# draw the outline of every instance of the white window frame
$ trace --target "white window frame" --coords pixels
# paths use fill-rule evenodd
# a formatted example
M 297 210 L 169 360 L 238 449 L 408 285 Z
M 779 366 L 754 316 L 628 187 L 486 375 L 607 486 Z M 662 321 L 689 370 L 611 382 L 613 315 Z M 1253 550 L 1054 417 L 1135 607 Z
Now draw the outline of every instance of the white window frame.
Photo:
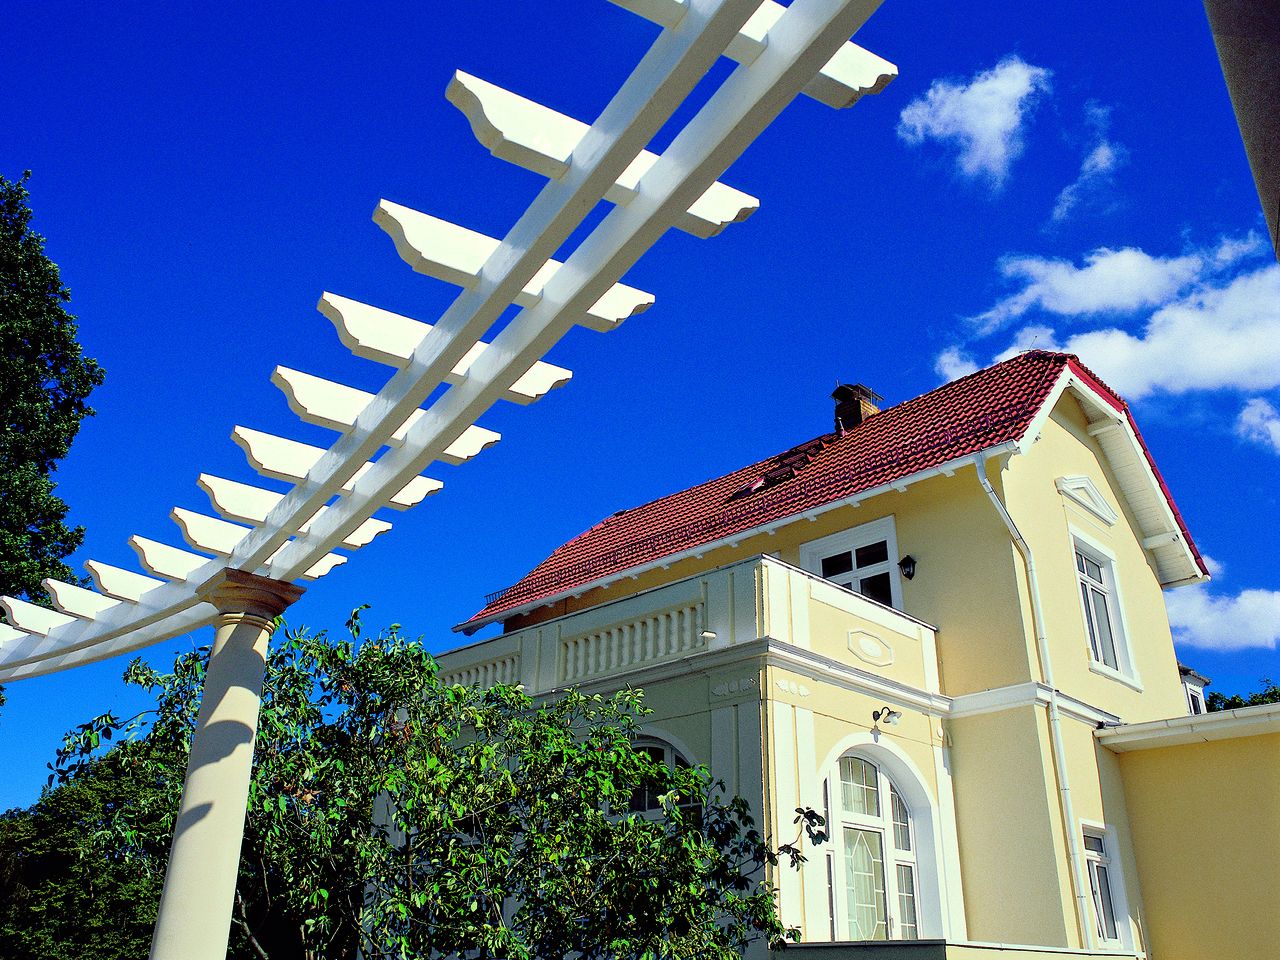
M 1074 593 L 1081 618 L 1080 627 L 1085 652 L 1091 671 L 1142 692 L 1143 687 L 1133 657 L 1122 589 L 1117 574 L 1117 558 L 1110 548 L 1077 527 L 1069 526 L 1072 547 L 1071 566 Z M 1089 634 L 1089 616 L 1081 590 L 1081 575 L 1076 567 L 1075 556 L 1079 552 L 1101 568 L 1117 663 L 1114 669 L 1094 656 Z
M 903 610 L 901 575 L 898 565 L 900 558 L 896 537 L 896 526 L 893 514 L 802 544 L 800 548 L 800 566 L 805 570 L 822 577 L 821 559 L 845 552 L 855 553 L 857 548 L 869 545 L 882 540 L 886 541 L 888 554 L 887 565 L 890 580 L 891 606 L 898 611 Z M 867 572 L 884 572 L 876 566 L 867 568 Z
M 1189 715 L 1200 715 L 1207 713 L 1207 704 L 1203 686 L 1196 684 L 1184 679 L 1183 684 L 1188 706 Z
M 922 937 L 924 898 L 922 891 L 922 861 L 917 829 L 918 817 L 929 812 L 915 810 L 878 760 L 855 749 L 841 754 L 824 784 L 824 798 L 828 820 L 828 829 L 833 848 L 826 858 L 832 938 L 836 941 L 847 941 L 849 937 L 848 894 L 845 875 L 845 828 L 876 833 L 880 835 L 885 905 L 886 941 L 902 940 L 898 935 L 901 923 L 898 876 L 899 865 L 910 869 L 914 886 L 912 894 L 915 914 L 915 941 Z M 841 761 L 855 759 L 870 765 L 876 773 L 879 816 L 871 816 L 844 809 L 841 770 Z M 896 794 L 906 812 L 910 850 L 900 850 L 896 843 L 892 798 Z
M 1082 840 L 1086 836 L 1100 839 L 1104 848 L 1101 857 L 1084 847 L 1082 851 L 1086 862 L 1086 881 L 1089 885 L 1090 919 L 1094 925 L 1092 933 L 1101 947 L 1128 951 L 1133 949 L 1134 940 L 1132 922 L 1128 905 L 1124 875 L 1118 854 L 1118 846 L 1115 830 L 1103 823 L 1082 819 L 1077 826 Z M 1116 935 L 1114 939 L 1105 936 L 1100 918 L 1097 914 L 1097 905 L 1094 895 L 1096 879 L 1096 869 L 1098 865 L 1105 867 L 1110 895 L 1110 904 Z
M 694 765 L 673 744 L 659 737 L 651 735 L 640 735 L 633 739 L 632 746 L 634 750 L 662 750 L 661 762 L 674 771 L 679 765 L 690 767 Z M 664 815 L 660 805 L 648 806 L 642 809 L 632 808 L 629 800 L 627 808 L 624 812 L 649 819 L 658 819 Z M 687 803 L 680 806 L 688 806 Z

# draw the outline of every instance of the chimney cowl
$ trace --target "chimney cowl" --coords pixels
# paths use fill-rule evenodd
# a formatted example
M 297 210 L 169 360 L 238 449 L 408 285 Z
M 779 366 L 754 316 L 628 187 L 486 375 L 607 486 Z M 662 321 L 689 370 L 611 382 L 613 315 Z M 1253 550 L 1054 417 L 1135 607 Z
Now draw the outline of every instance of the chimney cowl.
M 831 395 L 835 403 L 835 430 L 837 434 L 842 435 L 856 427 L 881 409 L 875 403 L 884 399 L 864 384 L 838 384 Z

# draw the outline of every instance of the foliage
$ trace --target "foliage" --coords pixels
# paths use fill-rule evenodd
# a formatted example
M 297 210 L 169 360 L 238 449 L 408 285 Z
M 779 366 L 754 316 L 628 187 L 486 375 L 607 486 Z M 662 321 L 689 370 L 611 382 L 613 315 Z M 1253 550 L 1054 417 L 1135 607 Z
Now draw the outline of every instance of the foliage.
M 139 871 L 121 855 L 107 857 L 81 854 L 84 838 L 103 828 L 124 807 L 144 803 L 155 793 L 154 786 L 141 777 L 136 755 L 139 745 L 125 745 L 95 763 L 92 775 L 78 778 L 47 793 L 28 810 L 12 810 L 0 816 L 0 956 L 10 960 L 92 960 L 146 956 L 160 887 L 157 876 Z
M 81 544 L 84 529 L 65 525 L 68 506 L 55 495 L 51 476 L 57 461 L 65 457 L 83 418 L 93 412 L 85 403 L 91 391 L 103 381 L 103 372 L 94 360 L 84 357 L 77 341 L 74 317 L 65 310 L 70 294 L 60 281 L 58 268 L 44 253 L 44 239 L 31 230 L 27 172 L 15 182 L 0 176 L 0 593 L 48 603 L 38 585 L 47 576 L 75 583 L 81 582 L 61 560 Z
M 1243 696 L 1236 694 L 1229 696 L 1217 691 L 1209 693 L 1206 698 L 1206 706 L 1208 711 L 1212 712 L 1273 703 L 1280 703 L 1280 686 L 1268 678 L 1262 678 L 1259 689 Z
M 602 698 L 573 690 L 542 704 L 510 685 L 484 690 L 441 683 L 433 658 L 396 628 L 361 642 L 358 610 L 341 642 L 302 631 L 288 633 L 269 658 L 237 896 L 235 956 L 330 958 L 420 958 L 738 958 L 746 942 L 762 937 L 779 946 L 788 933 L 777 918 L 766 868 L 802 862 L 801 840 L 824 841 L 822 818 L 811 810 L 796 810 L 797 838 L 773 851 L 754 827 L 744 800 L 727 798 L 703 767 L 670 769 L 631 745 L 645 711 L 639 690 Z M 57 779 L 68 785 L 90 776 L 122 748 L 102 752 L 108 737 L 123 737 L 155 791 L 146 801 L 119 807 L 84 842 L 91 857 L 129 863 L 154 880 L 162 873 L 203 673 L 204 650 L 180 657 L 169 674 L 134 662 L 125 678 L 156 696 L 156 711 L 125 722 L 105 714 L 70 733 L 57 761 Z M 629 803 L 641 787 L 662 799 L 658 816 L 629 812 Z

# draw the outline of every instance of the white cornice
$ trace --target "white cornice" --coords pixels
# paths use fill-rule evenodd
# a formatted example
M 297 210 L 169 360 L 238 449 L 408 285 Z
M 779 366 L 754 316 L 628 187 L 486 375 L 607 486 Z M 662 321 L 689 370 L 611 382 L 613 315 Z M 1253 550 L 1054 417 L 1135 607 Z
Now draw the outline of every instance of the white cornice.
M 1037 681 L 1029 681 L 1024 683 L 1006 686 L 953 697 L 949 716 L 952 720 L 1028 706 L 1048 707 L 1054 695 L 1054 690 L 1046 685 Z M 1063 715 L 1096 726 L 1103 724 L 1114 724 L 1120 720 L 1117 716 L 1059 691 L 1056 695 L 1059 709 Z
M 1095 735 L 1101 744 L 1114 752 L 1125 752 L 1194 743 L 1280 733 L 1280 704 L 1263 705 L 1133 724 L 1113 726 L 1098 730 Z

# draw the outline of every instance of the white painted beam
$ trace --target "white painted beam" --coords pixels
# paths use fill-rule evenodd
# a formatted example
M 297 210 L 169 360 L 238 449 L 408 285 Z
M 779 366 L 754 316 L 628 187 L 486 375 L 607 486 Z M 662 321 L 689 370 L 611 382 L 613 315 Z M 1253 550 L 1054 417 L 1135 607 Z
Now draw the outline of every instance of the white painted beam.
M 895 65 L 851 42 L 846 42 L 805 86 L 803 93 L 820 102 L 837 109 L 849 107 L 863 96 L 881 92 L 899 72 Z M 725 50 L 725 56 L 740 63 L 751 64 L 768 43 L 768 33 L 787 8 L 773 0 L 764 1 Z M 610 0 L 615 4 L 662 26 L 670 26 L 680 21 L 687 8 L 686 0 Z
M 417 272 L 469 289 L 478 281 L 482 269 L 501 245 L 501 241 L 387 200 L 381 200 L 372 218 L 393 240 L 400 257 Z M 624 321 L 648 309 L 655 301 L 654 295 L 617 282 L 577 316 L 575 322 L 602 333 L 612 330 Z M 511 301 L 524 307 L 537 302 L 546 283 L 561 267 L 561 262 L 549 258 Z
M 752 66 L 738 68 L 679 134 L 645 177 L 645 188 L 631 204 L 615 207 L 548 281 L 536 306 L 524 308 L 499 334 L 472 366 L 464 383 L 445 392 L 409 429 L 403 446 L 388 451 L 356 485 L 356 490 L 278 554 L 269 575 L 287 580 L 315 552 L 331 549 L 345 534 L 374 513 L 385 491 L 393 490 L 431 461 L 455 434 L 457 423 L 471 422 L 491 406 L 511 382 L 567 332 L 584 304 L 592 303 L 634 264 L 688 207 L 760 133 L 846 39 L 879 6 L 879 0 L 796 0 L 771 31 L 767 47 Z
M 3 651 L 12 641 L 16 641 L 32 635 L 17 629 L 7 624 L 0 623 L 0 651 Z
M 185 581 L 209 562 L 207 558 L 136 535 L 127 541 L 139 556 L 140 564 L 150 573 L 156 576 L 175 581 Z
M 73 585 L 49 578 L 41 583 L 57 609 L 66 614 L 82 619 L 92 620 L 102 613 L 120 604 L 120 600 Z
M 230 557 L 243 537 L 250 532 L 250 528 L 181 508 L 174 508 L 170 515 L 178 525 L 186 541 L 194 548 L 221 556 Z M 299 576 L 305 579 L 317 579 L 347 561 L 345 557 L 335 554 L 324 555 Z
M 333 323 L 343 344 L 355 355 L 399 368 L 405 366 L 417 346 L 432 329 L 431 325 L 347 298 L 325 292 L 317 305 L 320 312 Z M 573 374 L 570 370 L 538 360 L 504 395 L 505 400 L 524 405 L 529 404 L 568 382 Z M 445 379 L 452 385 L 462 382 L 469 367 L 488 345 L 479 340 Z
M 99 591 L 111 597 L 136 603 L 150 590 L 163 585 L 165 581 L 157 579 L 93 560 L 89 560 L 84 563 Z
M 250 465 L 263 476 L 294 482 L 302 481 L 327 451 L 321 448 L 237 425 L 233 430 L 232 437 L 245 453 Z M 441 481 L 421 476 L 412 479 L 400 490 L 387 499 L 386 505 L 398 509 L 408 509 L 444 488 Z M 366 463 L 342 489 L 350 493 L 356 480 L 372 469 L 373 463 Z
M 57 627 L 74 622 L 75 618 L 60 612 L 48 609 L 13 597 L 3 596 L 0 600 L 0 605 L 4 610 L 10 623 L 20 630 L 30 634 L 46 635 Z
M 272 381 L 285 395 L 292 410 L 306 422 L 340 431 L 349 430 L 376 395 L 352 387 L 278 365 L 272 373 Z M 501 434 L 470 424 L 439 457 L 443 462 L 459 465 L 500 440 Z M 389 446 L 401 445 L 409 430 L 424 414 L 418 409 L 388 440 Z
M 574 150 L 590 126 L 462 71 L 456 71 L 445 95 L 467 118 L 477 139 L 496 157 L 554 179 L 567 173 Z M 746 220 L 759 206 L 759 199 L 717 181 L 674 223 L 677 228 L 701 238 L 714 237 L 729 224 Z M 614 204 L 626 204 L 635 196 L 641 178 L 658 158 L 654 152 L 643 150 L 604 196 Z
M 257 525 L 264 522 L 271 509 L 281 501 L 285 495 L 250 485 L 202 473 L 197 480 L 198 486 L 208 495 L 212 505 L 226 519 Z M 343 546 L 354 549 L 365 546 L 378 536 L 390 530 L 392 526 L 389 522 L 372 518 L 359 527 L 343 541 Z M 308 528 L 308 524 L 301 528 L 302 533 Z M 318 513 L 323 514 L 325 507 Z

